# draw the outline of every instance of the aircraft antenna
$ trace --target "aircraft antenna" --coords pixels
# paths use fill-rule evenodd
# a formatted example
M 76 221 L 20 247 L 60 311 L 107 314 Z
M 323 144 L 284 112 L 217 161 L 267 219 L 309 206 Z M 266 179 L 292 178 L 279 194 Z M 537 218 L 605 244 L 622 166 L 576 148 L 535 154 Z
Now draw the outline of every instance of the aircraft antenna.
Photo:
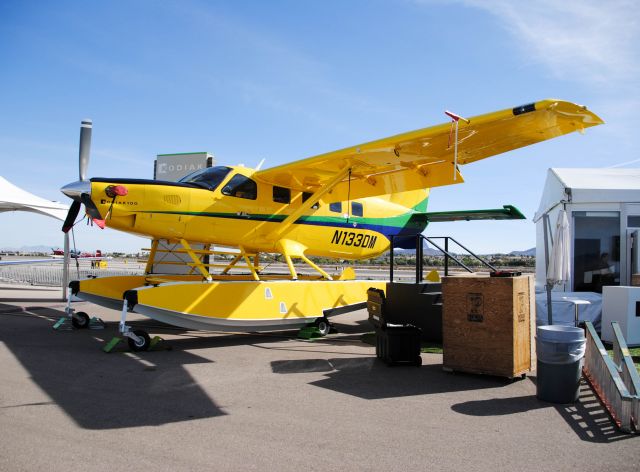
M 257 171 L 260 170 L 265 161 L 265 158 L 261 159 L 257 166 L 255 170 Z

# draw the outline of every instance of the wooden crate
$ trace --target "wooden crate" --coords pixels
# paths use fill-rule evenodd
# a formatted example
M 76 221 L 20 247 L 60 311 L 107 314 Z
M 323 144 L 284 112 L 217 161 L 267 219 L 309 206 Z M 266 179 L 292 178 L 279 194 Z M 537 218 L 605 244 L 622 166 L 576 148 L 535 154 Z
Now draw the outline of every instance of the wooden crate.
M 443 366 L 445 370 L 451 370 L 494 375 L 513 378 L 532 371 L 535 361 L 534 341 L 535 329 L 535 296 L 533 276 L 526 275 L 515 277 L 492 277 L 485 276 L 463 277 L 447 277 L 443 279 L 442 287 L 443 299 Z

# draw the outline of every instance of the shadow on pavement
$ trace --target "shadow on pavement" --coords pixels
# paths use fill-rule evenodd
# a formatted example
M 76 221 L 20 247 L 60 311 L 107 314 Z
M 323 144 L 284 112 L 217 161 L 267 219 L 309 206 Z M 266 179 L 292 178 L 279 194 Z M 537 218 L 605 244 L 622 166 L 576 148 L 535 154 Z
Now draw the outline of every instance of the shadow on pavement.
M 345 334 L 362 334 L 368 332 L 372 332 L 374 329 L 368 319 L 364 319 L 356 320 L 351 324 L 340 323 L 339 315 L 336 317 L 331 317 L 330 321 L 334 326 L 338 333 Z
M 373 357 L 292 360 L 274 361 L 270 364 L 274 373 L 283 374 L 314 372 L 327 372 L 326 377 L 310 384 L 365 399 L 377 399 L 432 394 L 488 388 L 495 388 L 501 381 L 491 377 L 469 376 L 458 376 L 443 372 L 441 365 L 429 365 L 418 368 L 414 366 L 398 366 L 390 368 L 386 364 Z
M 136 320 L 128 320 L 127 324 L 134 329 L 142 329 L 150 333 L 152 337 L 156 334 L 160 336 L 171 335 L 172 339 L 163 342 L 164 349 L 187 350 L 208 349 L 214 347 L 224 347 L 248 345 L 256 345 L 257 348 L 259 344 L 277 343 L 297 338 L 297 330 L 277 331 L 263 333 L 247 332 L 249 333 L 235 332 L 191 330 L 178 327 L 151 319 L 140 319 Z M 118 331 L 118 322 L 113 321 L 104 323 L 107 330 L 114 333 Z
M 559 405 L 538 400 L 535 395 L 526 396 L 463 402 L 452 406 L 452 410 L 462 414 L 474 416 L 495 416 L 516 414 L 543 408 L 555 408 L 560 415 L 579 437 L 583 441 L 598 443 L 608 443 L 633 437 L 635 436 L 619 431 L 587 383 L 582 379 L 580 387 L 578 401 L 572 404 Z
M 0 342 L 4 343 L 38 386 L 82 428 L 99 430 L 158 425 L 194 419 L 226 415 L 196 382 L 184 367 L 190 364 L 213 362 L 190 353 L 177 350 L 167 356 L 160 352 L 149 352 L 138 355 L 119 352 L 106 355 L 101 349 L 102 342 L 115 334 L 113 330 L 90 330 L 58 332 L 53 331 L 51 322 L 64 315 L 60 310 L 38 310 L 36 314 L 0 314 Z M 11 402 L 4 398 L 0 408 L 31 408 L 38 405 L 30 403 Z
M 580 386 L 578 403 L 566 405 L 553 405 L 553 406 L 583 441 L 598 443 L 609 443 L 621 440 L 637 437 L 631 434 L 626 434 L 617 429 L 615 424 L 591 388 L 583 378 Z
M 543 408 L 547 408 L 551 405 L 538 400 L 535 395 L 528 395 L 530 396 L 491 399 L 487 400 L 469 401 L 453 405 L 451 408 L 458 413 L 474 416 L 495 416 L 516 414 Z

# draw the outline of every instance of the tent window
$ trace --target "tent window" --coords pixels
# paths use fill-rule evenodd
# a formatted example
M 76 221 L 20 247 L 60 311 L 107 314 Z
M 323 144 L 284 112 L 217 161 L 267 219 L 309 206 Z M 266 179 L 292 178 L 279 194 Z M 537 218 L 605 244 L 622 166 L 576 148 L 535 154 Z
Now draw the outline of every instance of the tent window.
M 574 291 L 589 291 L 601 293 L 603 286 L 620 284 L 620 216 L 618 212 L 573 212 L 574 222 Z
M 640 228 L 640 216 L 628 216 L 627 221 L 627 226 L 631 228 Z

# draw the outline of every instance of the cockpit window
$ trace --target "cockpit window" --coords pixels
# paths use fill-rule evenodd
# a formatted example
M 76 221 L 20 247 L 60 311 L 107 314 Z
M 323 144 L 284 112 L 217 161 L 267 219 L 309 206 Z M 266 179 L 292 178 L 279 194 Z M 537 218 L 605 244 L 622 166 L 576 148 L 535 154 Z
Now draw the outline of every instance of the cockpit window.
M 221 194 L 225 195 L 254 200 L 257 198 L 257 187 L 256 182 L 241 174 L 235 174 L 222 189 Z
M 178 181 L 182 183 L 188 183 L 211 190 L 215 190 L 220 184 L 231 170 L 229 167 L 221 166 L 212 167 L 201 169 L 186 176 Z

